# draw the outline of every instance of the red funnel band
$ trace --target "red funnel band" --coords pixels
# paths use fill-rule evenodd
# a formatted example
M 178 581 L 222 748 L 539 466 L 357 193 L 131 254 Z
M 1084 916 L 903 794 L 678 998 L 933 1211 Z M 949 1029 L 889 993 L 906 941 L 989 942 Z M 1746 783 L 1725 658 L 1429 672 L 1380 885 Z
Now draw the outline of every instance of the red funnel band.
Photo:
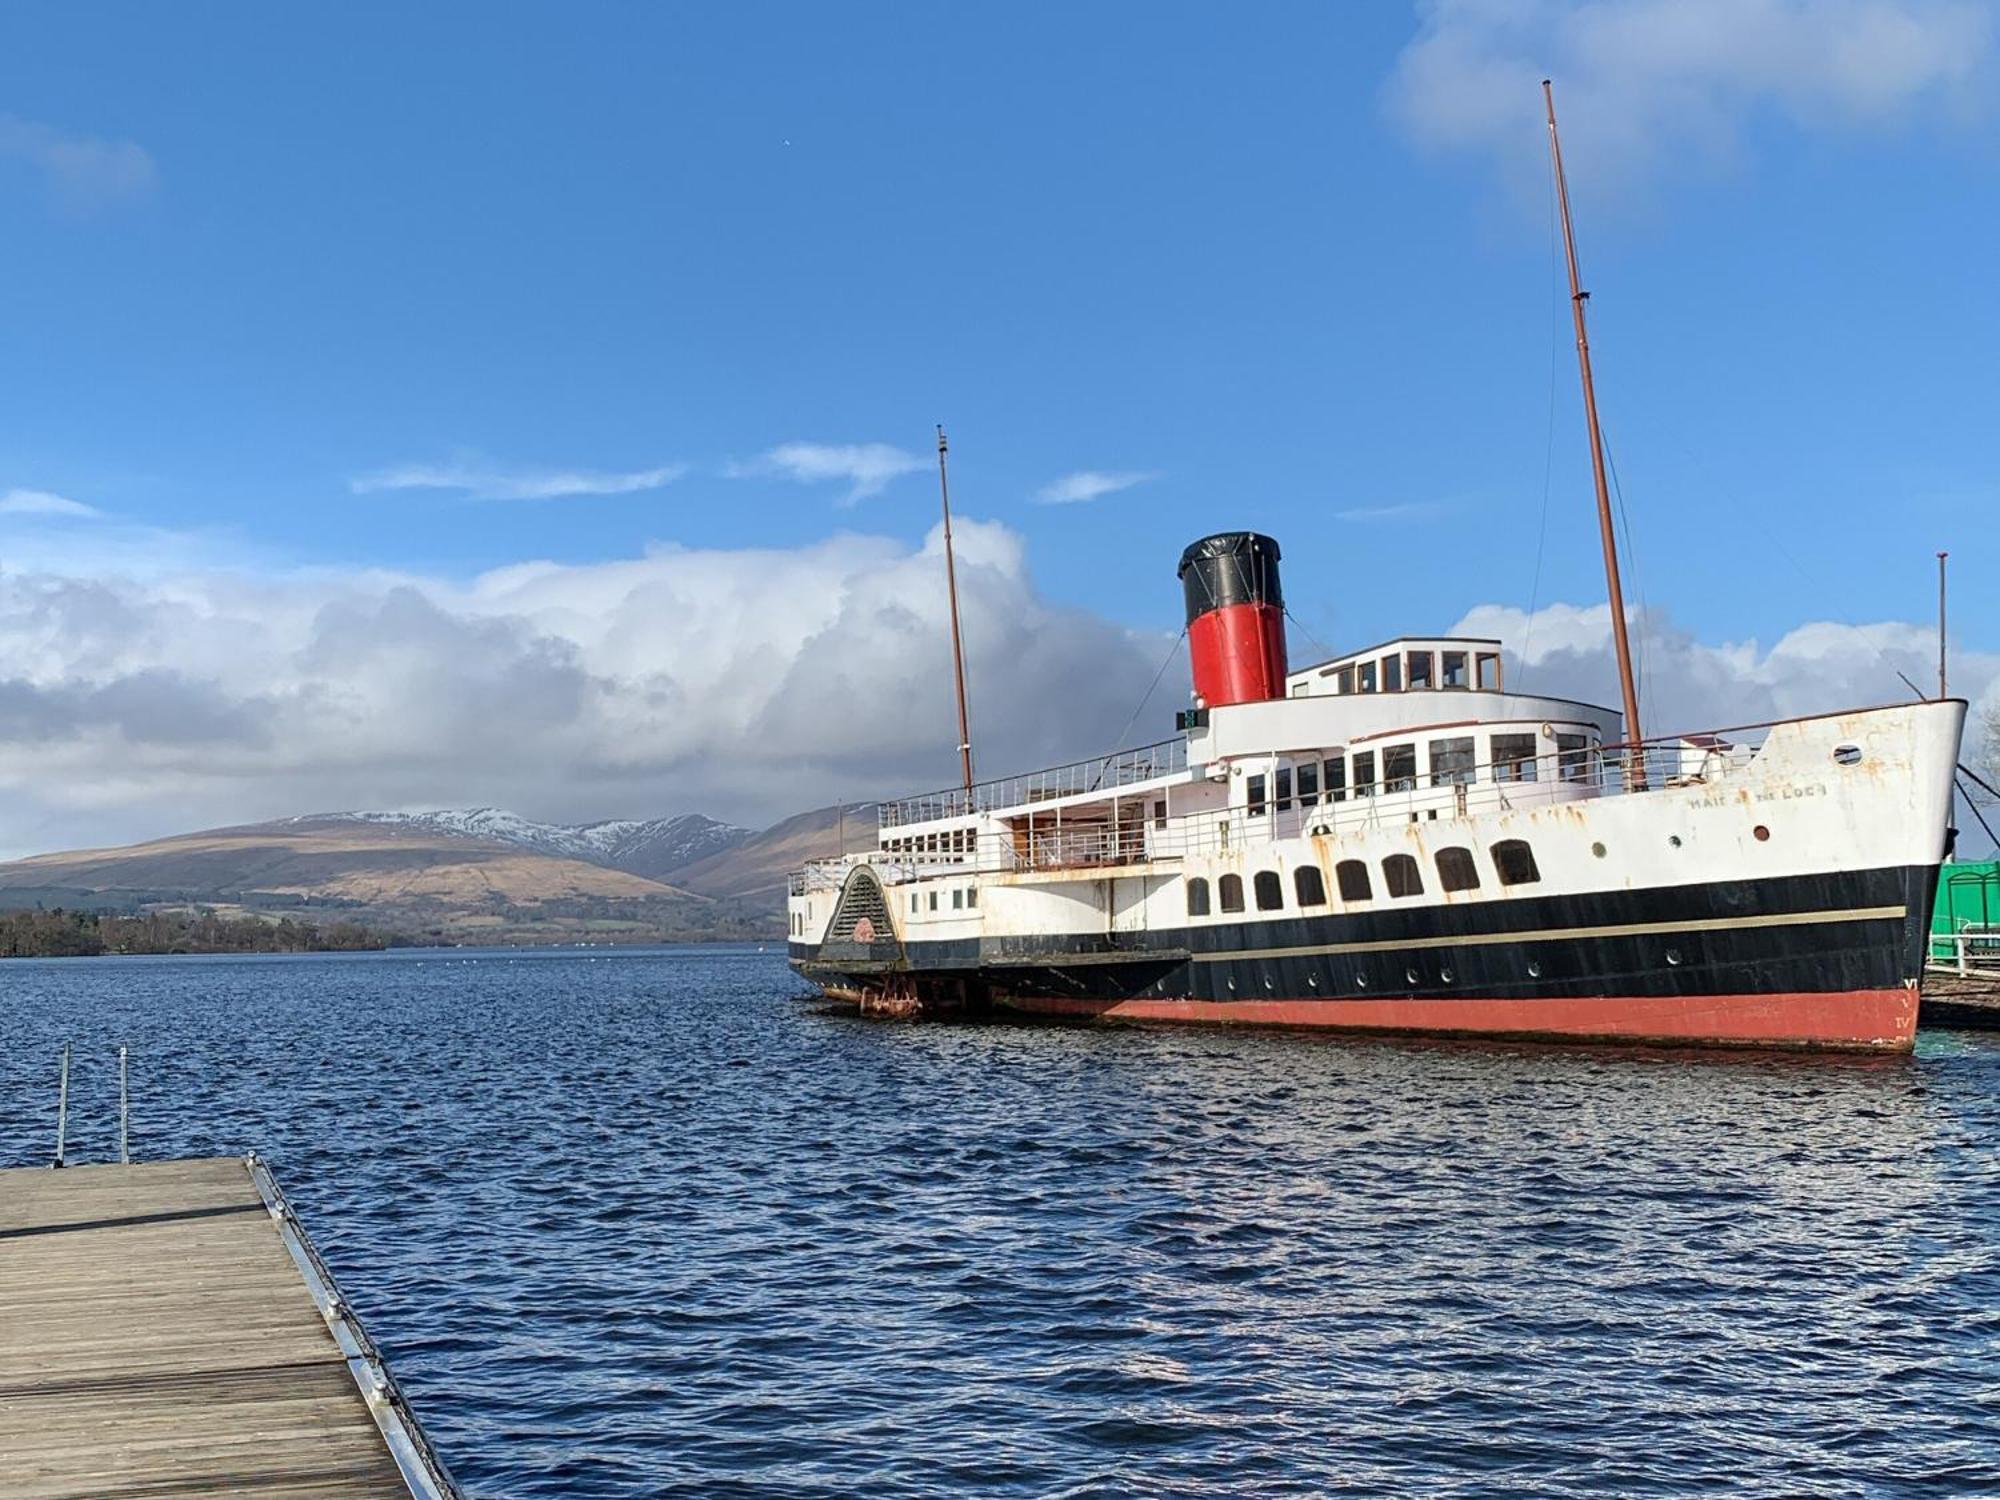
M 1204 704 L 1211 707 L 1280 698 L 1284 695 L 1287 657 L 1282 610 L 1268 603 L 1236 603 L 1222 606 L 1197 616 L 1188 626 L 1194 690 Z

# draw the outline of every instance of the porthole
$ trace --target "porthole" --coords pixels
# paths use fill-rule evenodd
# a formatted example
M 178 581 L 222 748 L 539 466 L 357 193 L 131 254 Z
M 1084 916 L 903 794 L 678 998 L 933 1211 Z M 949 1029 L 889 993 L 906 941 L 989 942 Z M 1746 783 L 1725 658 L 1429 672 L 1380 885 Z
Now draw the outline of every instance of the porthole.
M 1542 974 L 1542 967 L 1537 961 L 1530 961 L 1527 965 L 1527 972 L 1530 978 L 1539 978 Z
M 1355 980 L 1356 987 L 1360 989 L 1366 989 L 1368 986 L 1368 979 L 1366 974 L 1357 974 Z
M 1859 745 L 1849 744 L 1841 744 L 1832 751 L 1832 758 L 1838 765 L 1851 766 L 1858 764 L 1864 758 Z
M 1671 966 L 1679 966 L 1682 962 L 1682 955 L 1679 949 L 1671 947 L 1665 950 L 1665 960 Z
M 1227 982 L 1227 988 L 1231 993 L 1235 992 L 1237 987 L 1234 979 L 1230 978 Z
M 1449 967 L 1445 967 L 1440 970 L 1440 978 L 1441 982 L 1447 985 L 1453 983 L 1453 972 Z
M 1267 992 L 1273 991 L 1274 987 L 1272 979 L 1267 974 L 1263 979 L 1263 986 Z
M 1406 979 L 1409 984 L 1415 987 L 1419 982 L 1419 973 L 1414 967 L 1406 968 Z
M 1316 974 L 1309 974 L 1307 981 L 1308 987 L 1316 990 L 1318 983 Z
M 1681 848 L 1683 841 L 1679 835 L 1669 835 L 1668 842 L 1671 848 Z
M 1767 826 L 1760 824 L 1753 827 L 1753 837 L 1760 842 L 1767 842 L 1770 837 L 1770 831 Z
M 1594 856 L 1601 859 L 1605 857 L 1607 853 L 1606 846 L 1601 842 L 1594 842 L 1591 846 L 1591 851 Z

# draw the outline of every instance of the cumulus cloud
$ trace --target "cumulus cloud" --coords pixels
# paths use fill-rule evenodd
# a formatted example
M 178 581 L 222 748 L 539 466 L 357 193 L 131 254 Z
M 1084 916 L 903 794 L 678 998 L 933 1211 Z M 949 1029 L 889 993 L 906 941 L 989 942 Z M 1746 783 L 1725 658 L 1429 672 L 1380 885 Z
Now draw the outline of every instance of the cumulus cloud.
M 854 534 L 791 549 L 658 550 L 593 565 L 523 563 L 465 581 L 386 573 L 280 573 L 224 568 L 84 579 L 49 570 L 0 576 L 0 849 L 10 853 L 111 842 L 322 809 L 492 805 L 559 821 L 698 810 L 754 825 L 815 805 L 928 789 L 956 778 L 955 730 L 941 540 L 935 532 L 921 547 Z M 997 774 L 1107 749 L 1148 690 L 1169 637 L 1137 633 L 1046 600 L 1035 587 L 1016 533 L 968 518 L 955 527 L 975 737 L 982 771 Z M 1164 684 L 1134 737 L 1159 738 L 1178 696 Z
M 0 495 L 0 515 L 5 515 L 91 519 L 100 518 L 103 513 L 92 506 L 52 492 L 14 487 Z
M 662 488 L 684 475 L 687 466 L 674 464 L 633 471 L 610 472 L 578 469 L 507 469 L 466 461 L 443 463 L 412 463 L 399 465 L 357 477 L 349 483 L 354 493 L 406 490 L 450 490 L 474 500 L 539 500 L 627 494 Z
M 789 442 L 774 448 L 749 463 L 730 465 L 728 472 L 734 477 L 775 476 L 806 483 L 845 481 L 849 487 L 840 502 L 846 506 L 878 493 L 893 479 L 927 466 L 927 459 L 885 443 L 839 444 Z
M 1778 113 L 1800 128 L 1877 129 L 1926 115 L 1953 118 L 1976 112 L 1990 76 L 1996 26 L 1993 8 L 1982 0 L 1422 0 L 1417 35 L 1400 54 L 1384 98 L 1392 119 L 1421 147 L 1487 155 L 1540 202 L 1548 146 L 1538 81 L 1554 78 L 1567 168 L 1603 191 L 1691 161 L 1726 162 L 1737 154 L 1746 129 L 1763 114 Z
M 1897 673 L 1919 684 L 1935 681 L 1936 639 L 1932 626 L 1896 621 L 1854 624 L 1823 621 L 1799 624 L 1767 647 L 1754 640 L 1705 642 L 1661 612 L 1632 615 L 1631 634 L 1641 688 L 1641 710 L 1649 736 L 1740 725 L 1906 699 L 1913 695 Z M 1510 687 L 1616 706 L 1618 693 L 1608 605 L 1579 606 L 1558 603 L 1529 614 L 1511 606 L 1483 605 L 1469 612 L 1449 633 L 1502 638 Z M 2000 652 L 1960 649 L 1952 654 L 1952 691 L 1990 709 L 2000 709 Z
M 157 184 L 157 171 L 152 156 L 142 147 L 130 141 L 98 139 L 69 134 L 43 123 L 0 114 L 0 155 L 24 161 L 40 171 L 59 200 L 71 208 L 89 210 L 149 194 Z
M 1034 497 L 1038 504 L 1086 503 L 1110 494 L 1125 490 L 1158 477 L 1157 473 L 1141 471 L 1104 471 L 1084 470 L 1065 475 L 1039 489 Z

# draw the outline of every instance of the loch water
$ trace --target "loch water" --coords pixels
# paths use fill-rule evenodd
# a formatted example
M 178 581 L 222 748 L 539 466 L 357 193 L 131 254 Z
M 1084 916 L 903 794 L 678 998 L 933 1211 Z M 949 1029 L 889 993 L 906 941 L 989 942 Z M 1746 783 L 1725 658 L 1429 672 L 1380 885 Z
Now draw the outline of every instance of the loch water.
M 333 957 L 15 961 L 0 964 L 0 1165 L 44 1163 L 54 1140 L 56 1048 L 74 1042 L 71 1159 L 115 1157 L 117 1044 L 131 1045 L 134 1155 L 266 1154 L 458 1480 L 477 1496 L 1118 1496 L 1375 1494 L 2000 1493 L 2000 1035 L 1925 1033 L 1914 1058 L 1742 1056 L 1058 1026 L 921 1026 L 860 1022 L 814 1005 L 774 951 L 685 949 L 627 953 L 398 953 Z

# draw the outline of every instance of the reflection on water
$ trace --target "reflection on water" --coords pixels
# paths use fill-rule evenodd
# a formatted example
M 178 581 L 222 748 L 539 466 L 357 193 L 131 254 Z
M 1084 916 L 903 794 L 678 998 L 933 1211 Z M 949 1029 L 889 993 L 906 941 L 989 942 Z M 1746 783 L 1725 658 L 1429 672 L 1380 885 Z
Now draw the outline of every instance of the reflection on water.
M 659 955 L 394 955 L 296 959 L 15 962 L 0 966 L 0 1164 L 44 1161 L 53 1132 L 53 1049 L 77 1042 L 72 1156 L 104 1160 L 115 1148 L 115 1044 L 132 1043 L 138 1154 L 266 1152 L 462 1482 L 488 1495 L 1322 1494 L 1330 1489 L 1601 1494 L 1729 1485 L 1781 1492 L 2000 1488 L 2000 1039 L 1927 1034 L 1915 1059 L 1788 1058 L 1340 1041 L 1294 1035 L 862 1024 L 804 1004 L 777 955 L 688 949 Z

